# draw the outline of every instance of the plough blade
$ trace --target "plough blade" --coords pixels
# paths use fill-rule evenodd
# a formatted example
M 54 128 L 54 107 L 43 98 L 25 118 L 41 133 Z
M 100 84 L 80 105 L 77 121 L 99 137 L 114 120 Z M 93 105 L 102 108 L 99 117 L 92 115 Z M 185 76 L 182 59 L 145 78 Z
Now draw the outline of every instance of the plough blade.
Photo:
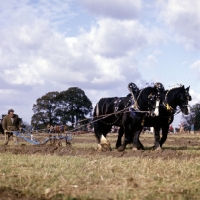
M 23 136 L 22 134 L 16 131 L 13 131 L 13 135 L 14 134 L 18 137 L 32 144 L 37 145 L 41 143 L 35 140 L 32 140 Z
M 68 141 L 72 140 L 72 138 L 71 134 L 69 134 L 66 136 L 51 136 L 47 138 L 42 142 L 40 142 L 34 139 L 33 137 L 34 136 L 29 133 L 29 132 L 26 134 L 32 138 L 30 139 L 26 137 L 20 133 L 16 131 L 12 131 L 13 134 L 29 143 L 30 143 L 34 145 L 46 144 L 49 140 L 54 140 L 52 139 L 56 140 L 54 139 L 58 140 L 65 139 Z

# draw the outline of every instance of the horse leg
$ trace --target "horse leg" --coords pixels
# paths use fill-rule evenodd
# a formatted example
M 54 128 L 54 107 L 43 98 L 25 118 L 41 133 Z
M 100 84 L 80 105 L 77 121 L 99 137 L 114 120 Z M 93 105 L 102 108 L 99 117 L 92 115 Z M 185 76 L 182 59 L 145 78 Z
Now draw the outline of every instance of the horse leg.
M 169 125 L 168 125 L 164 127 L 162 127 L 162 137 L 160 141 L 160 145 L 162 148 L 162 146 L 166 140 L 168 135 Z
M 121 140 L 123 136 L 124 132 L 124 130 L 123 126 L 121 126 L 118 132 L 118 136 L 116 144 L 116 149 L 118 149 L 122 144 Z
M 102 151 L 108 151 L 108 150 L 110 151 L 111 150 L 111 146 L 109 142 L 107 141 L 106 136 L 109 131 L 110 131 L 112 126 L 110 126 L 103 124 L 95 124 L 94 127 L 94 131 L 98 144 L 97 146 L 97 150 Z
M 143 145 L 138 138 L 138 145 L 137 146 L 138 150 L 145 150 Z
M 154 135 L 155 139 L 155 143 L 153 147 L 152 146 L 152 150 L 161 150 L 162 149 L 160 145 L 160 127 L 154 127 L 154 131 L 155 131 Z
M 144 150 L 144 147 L 142 143 L 140 142 L 139 137 L 142 130 L 142 127 L 134 133 L 133 142 L 133 150 Z
M 9 137 L 9 132 L 5 132 L 5 136 L 4 145 L 7 145 L 9 141 L 10 135 Z
M 131 141 L 131 136 L 132 132 L 130 130 L 129 126 L 127 126 L 123 127 L 123 128 L 125 135 L 123 143 L 119 148 L 118 146 L 118 151 L 124 151 L 126 147 L 126 145 L 130 143 Z

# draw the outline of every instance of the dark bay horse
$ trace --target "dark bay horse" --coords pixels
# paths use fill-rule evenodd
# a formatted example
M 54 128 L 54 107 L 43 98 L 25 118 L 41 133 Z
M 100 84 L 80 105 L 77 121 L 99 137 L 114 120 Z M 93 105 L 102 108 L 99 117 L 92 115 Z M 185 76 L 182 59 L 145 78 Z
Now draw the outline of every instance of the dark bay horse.
M 133 95 L 130 94 L 125 97 L 120 97 L 102 98 L 97 104 L 94 109 L 93 117 L 94 131 L 98 144 L 98 150 L 106 151 L 107 150 L 111 150 L 110 144 L 106 138 L 107 133 L 111 131 L 112 126 L 118 126 L 120 127 L 119 131 L 123 131 L 125 134 L 125 138 L 123 144 L 120 143 L 116 145 L 119 151 L 123 151 L 128 143 L 133 142 L 133 146 L 138 149 L 141 148 L 139 144 L 133 141 L 133 133 L 141 130 L 143 126 L 143 120 L 146 114 L 150 113 L 154 116 L 155 107 L 156 106 L 152 107 L 151 96 L 155 97 L 156 100 L 158 96 L 158 90 L 154 87 L 147 87 L 137 91 Z M 155 105 L 155 103 L 152 104 Z
M 166 90 L 161 96 L 161 102 L 162 102 L 159 107 L 159 116 L 155 117 L 150 117 L 152 116 L 145 117 L 144 122 L 144 126 L 149 127 L 154 127 L 155 133 L 155 143 L 153 147 L 153 150 L 158 150 L 162 148 L 162 146 L 166 140 L 168 135 L 169 125 L 173 122 L 174 118 L 174 115 L 178 105 L 183 114 L 188 115 L 190 111 L 190 106 L 189 108 L 188 102 L 192 99 L 189 93 L 189 87 L 185 88 L 184 86 L 180 86 L 180 87 L 173 88 L 169 90 Z M 143 146 L 139 139 L 140 133 L 139 131 L 134 134 L 134 139 L 137 144 L 141 147 Z M 124 133 L 124 130 L 119 130 L 117 143 L 119 144 L 121 143 L 121 139 Z M 162 129 L 162 137 L 160 140 L 160 129 Z

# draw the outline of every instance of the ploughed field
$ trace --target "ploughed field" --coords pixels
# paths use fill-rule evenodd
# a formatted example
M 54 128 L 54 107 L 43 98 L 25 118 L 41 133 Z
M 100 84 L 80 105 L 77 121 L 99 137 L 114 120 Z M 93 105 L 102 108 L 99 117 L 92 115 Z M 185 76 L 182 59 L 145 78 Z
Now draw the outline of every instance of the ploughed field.
M 14 145 L 11 139 L 8 146 L 3 146 L 3 135 L 0 136 L 0 174 L 1 178 L 0 185 L 0 199 L 123 199 L 198 199 L 200 196 L 200 134 L 169 134 L 167 141 L 163 144 L 163 150 L 157 151 L 152 151 L 151 148 L 154 143 L 154 136 L 151 134 L 141 134 L 140 139 L 146 150 L 138 151 L 133 151 L 129 144 L 124 152 L 119 152 L 115 149 L 115 145 L 117 137 L 117 133 L 109 133 L 107 138 L 111 143 L 112 151 L 104 152 L 97 151 L 97 145 L 94 133 L 82 132 L 77 132 L 73 137 L 71 144 L 66 145 L 66 141 L 62 139 L 62 145 L 58 147 L 58 143 L 41 145 L 31 145 L 19 138 L 19 145 Z M 44 133 L 34 133 L 34 139 L 42 142 L 49 134 Z

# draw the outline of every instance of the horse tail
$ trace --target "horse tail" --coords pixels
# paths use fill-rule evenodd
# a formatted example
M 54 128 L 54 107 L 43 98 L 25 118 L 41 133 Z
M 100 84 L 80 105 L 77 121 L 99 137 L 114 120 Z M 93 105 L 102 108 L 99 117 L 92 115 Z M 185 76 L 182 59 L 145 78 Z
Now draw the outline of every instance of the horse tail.
M 2 124 L 0 124 L 0 131 L 4 136 L 4 130 L 2 126 Z

